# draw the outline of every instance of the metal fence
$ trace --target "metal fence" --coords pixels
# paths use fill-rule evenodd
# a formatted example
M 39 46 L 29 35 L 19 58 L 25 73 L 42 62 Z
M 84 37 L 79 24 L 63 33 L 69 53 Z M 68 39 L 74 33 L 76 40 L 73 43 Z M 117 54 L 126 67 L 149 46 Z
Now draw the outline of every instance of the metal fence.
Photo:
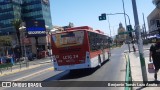
M 13 58 L 9 58 L 11 59 L 9 63 L 4 62 L 6 63 L 1 63 L 0 66 L 0 73 L 3 74 L 3 71 L 9 70 L 10 69 L 11 73 L 13 68 L 17 68 L 21 69 L 23 67 L 29 67 L 29 63 L 28 62 L 24 62 L 24 61 L 25 60 L 21 61 L 15 63 L 13 60 Z M 0 59 L 1 59 L 1 58 L 0 57 Z

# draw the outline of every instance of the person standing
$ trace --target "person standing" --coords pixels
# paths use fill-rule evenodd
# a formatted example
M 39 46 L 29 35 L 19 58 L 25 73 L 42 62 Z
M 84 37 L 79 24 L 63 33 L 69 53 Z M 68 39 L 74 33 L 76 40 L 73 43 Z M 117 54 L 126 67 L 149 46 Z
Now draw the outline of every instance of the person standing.
M 160 68 L 160 39 L 156 39 L 156 43 L 151 45 L 150 48 L 150 56 L 149 61 L 151 62 L 153 60 L 153 63 L 155 68 L 155 72 L 154 77 L 156 81 L 157 79 L 157 74 Z M 151 59 L 152 57 L 152 60 Z

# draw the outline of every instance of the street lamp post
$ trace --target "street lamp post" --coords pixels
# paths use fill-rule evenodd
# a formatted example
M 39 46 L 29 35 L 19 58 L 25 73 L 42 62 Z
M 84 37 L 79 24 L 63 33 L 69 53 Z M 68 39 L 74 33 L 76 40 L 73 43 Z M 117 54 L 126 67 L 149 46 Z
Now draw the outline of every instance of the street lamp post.
M 25 41 L 23 44 L 24 52 L 24 58 L 26 62 L 26 66 L 28 66 L 28 59 L 25 57 L 27 57 L 26 50 Z M 25 33 L 24 35 L 26 27 L 25 26 L 21 26 L 19 29 L 22 33 L 21 44 L 22 42 L 22 37 L 24 40 L 25 36 Z M 23 49 L 21 50 L 23 51 Z M 23 52 L 22 52 L 22 53 L 23 53 Z
M 144 38 L 147 39 L 146 26 L 145 24 L 144 13 L 142 13 L 143 17 L 144 27 L 144 35 L 145 33 Z
M 126 15 L 124 3 L 124 0 L 122 0 L 123 8 L 124 17 L 125 21 L 126 30 L 127 30 L 127 26 L 126 19 Z M 129 53 L 130 51 L 130 46 L 128 42 Z M 129 21 L 129 23 L 131 26 L 130 22 L 130 18 Z M 126 35 L 129 37 L 129 34 Z M 128 40 L 129 42 L 129 38 L 127 38 Z M 127 16 L 128 16 L 128 15 L 127 14 Z
M 125 25 L 127 26 L 126 20 L 126 16 L 124 4 L 124 0 L 122 0 L 123 8 L 123 13 L 124 11 L 123 15 L 124 13 Z
M 107 19 L 109 26 L 110 33 L 110 37 L 112 37 L 111 32 L 110 24 L 109 17 L 106 17 L 109 19 Z
M 146 69 L 145 62 L 145 60 L 143 52 L 143 44 L 140 32 L 140 28 L 139 23 L 138 15 L 136 3 L 136 0 L 132 0 L 133 11 L 135 23 L 135 28 L 136 38 L 138 41 L 138 46 L 140 58 L 141 68 L 142 72 L 143 82 L 146 83 L 143 81 L 148 81 Z
M 51 30 L 50 32 L 49 26 L 45 25 L 47 34 L 47 38 L 48 40 L 47 39 L 48 45 L 48 49 L 49 51 L 48 52 L 51 58 L 51 43 L 50 39 L 51 35 Z

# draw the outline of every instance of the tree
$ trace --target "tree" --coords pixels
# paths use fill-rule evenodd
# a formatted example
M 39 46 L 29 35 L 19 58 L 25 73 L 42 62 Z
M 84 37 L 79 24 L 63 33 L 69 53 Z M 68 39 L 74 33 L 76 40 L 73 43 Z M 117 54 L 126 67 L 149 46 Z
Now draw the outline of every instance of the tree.
M 20 33 L 19 29 L 22 22 L 22 20 L 20 19 L 14 19 L 12 22 L 12 24 L 15 28 L 18 40 L 19 45 L 20 47 L 19 46 L 20 50 L 21 52 L 21 46 L 20 37 Z
M 155 6 L 159 6 L 158 5 L 160 2 L 160 0 L 152 0 L 152 2 Z

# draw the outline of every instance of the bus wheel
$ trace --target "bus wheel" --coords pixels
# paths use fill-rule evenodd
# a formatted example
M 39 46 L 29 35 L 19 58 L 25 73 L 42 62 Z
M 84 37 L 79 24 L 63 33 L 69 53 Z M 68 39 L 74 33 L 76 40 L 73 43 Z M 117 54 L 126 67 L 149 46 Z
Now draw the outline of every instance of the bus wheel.
M 101 58 L 99 54 L 98 57 L 98 67 L 101 67 Z

